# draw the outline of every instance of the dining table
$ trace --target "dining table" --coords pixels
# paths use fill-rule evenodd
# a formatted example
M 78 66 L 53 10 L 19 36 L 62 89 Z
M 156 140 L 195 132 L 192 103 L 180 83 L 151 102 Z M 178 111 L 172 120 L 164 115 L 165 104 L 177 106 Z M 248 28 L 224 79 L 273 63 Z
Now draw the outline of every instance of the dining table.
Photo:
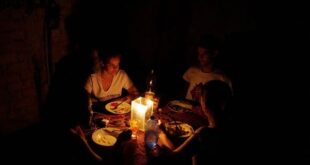
M 130 129 L 130 125 L 129 123 L 131 115 L 130 111 L 126 113 L 122 114 L 118 114 L 112 113 L 105 108 L 107 106 L 101 106 L 101 108 L 95 111 L 92 116 L 92 125 L 91 129 L 85 129 L 84 132 L 91 147 L 103 158 L 104 162 L 116 164 L 128 164 L 141 165 L 152 164 L 152 161 L 161 156 L 161 155 L 151 150 L 145 145 L 144 138 L 145 132 L 139 129 L 135 138 L 131 136 L 132 132 Z M 157 122 L 162 123 L 159 125 L 163 126 L 167 123 L 175 122 L 186 123 L 192 127 L 194 132 L 199 127 L 208 125 L 208 121 L 203 117 L 199 113 L 200 106 L 196 104 L 192 104 L 189 102 L 185 102 L 191 104 L 191 109 L 174 109 L 168 103 L 153 110 L 153 114 Z M 114 145 L 108 146 L 102 146 L 95 142 L 93 136 L 95 132 L 101 129 L 106 129 L 109 128 L 116 128 L 120 131 L 115 133 L 116 141 Z M 172 138 L 171 142 L 176 146 L 180 144 L 185 141 L 187 137 L 181 138 Z M 168 134 L 164 129 L 164 133 Z M 162 129 L 164 127 L 159 127 Z

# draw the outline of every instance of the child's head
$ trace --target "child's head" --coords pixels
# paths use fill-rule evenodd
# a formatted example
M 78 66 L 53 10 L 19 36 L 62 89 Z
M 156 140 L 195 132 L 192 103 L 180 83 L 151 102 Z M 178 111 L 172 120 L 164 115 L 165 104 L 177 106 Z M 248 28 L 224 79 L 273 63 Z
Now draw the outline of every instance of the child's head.
M 213 110 L 224 110 L 227 103 L 231 100 L 232 94 L 232 93 L 231 89 L 227 83 L 220 80 L 212 80 L 203 85 L 203 95 L 205 103 L 205 105 L 209 108 Z
M 216 56 L 217 56 L 219 49 L 219 42 L 214 36 L 210 35 L 205 35 L 203 36 L 202 36 L 197 44 L 198 60 L 200 65 L 212 65 L 214 62 Z
M 231 101 L 232 93 L 232 92 L 228 84 L 222 81 L 218 80 L 214 80 L 207 82 L 203 87 L 203 92 L 201 100 L 202 101 L 201 103 L 202 107 L 208 109 L 209 112 L 211 112 L 214 121 L 217 128 L 225 126 L 226 120 L 227 108 L 227 104 Z

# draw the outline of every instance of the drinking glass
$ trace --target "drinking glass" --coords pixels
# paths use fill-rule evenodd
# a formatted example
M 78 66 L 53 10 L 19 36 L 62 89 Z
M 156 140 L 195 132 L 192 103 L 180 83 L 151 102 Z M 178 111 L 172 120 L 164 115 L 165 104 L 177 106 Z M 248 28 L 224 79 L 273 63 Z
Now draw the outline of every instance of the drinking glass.
M 131 119 L 130 122 L 130 128 L 132 131 L 132 138 L 135 139 L 137 138 L 137 134 L 139 129 L 138 126 L 138 121 L 134 119 Z

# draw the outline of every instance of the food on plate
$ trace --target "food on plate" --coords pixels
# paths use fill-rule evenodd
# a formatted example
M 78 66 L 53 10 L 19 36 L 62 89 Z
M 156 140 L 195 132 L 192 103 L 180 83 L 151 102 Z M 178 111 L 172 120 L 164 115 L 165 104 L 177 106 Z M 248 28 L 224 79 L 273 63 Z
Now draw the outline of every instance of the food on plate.
M 131 108 L 130 104 L 126 102 L 116 101 L 112 102 L 109 103 L 105 106 L 106 110 L 112 113 L 117 114 L 124 114 L 130 112 Z
M 189 125 L 185 123 L 177 122 L 169 122 L 171 123 L 166 123 L 165 128 L 166 128 L 166 132 L 171 136 L 178 137 L 186 137 L 190 136 L 193 132 L 193 128 Z
M 116 142 L 117 140 L 115 136 L 118 133 L 114 132 L 118 130 L 117 129 L 107 128 L 105 129 L 99 129 L 95 131 L 92 135 L 92 140 L 96 143 L 103 146 L 113 146 Z

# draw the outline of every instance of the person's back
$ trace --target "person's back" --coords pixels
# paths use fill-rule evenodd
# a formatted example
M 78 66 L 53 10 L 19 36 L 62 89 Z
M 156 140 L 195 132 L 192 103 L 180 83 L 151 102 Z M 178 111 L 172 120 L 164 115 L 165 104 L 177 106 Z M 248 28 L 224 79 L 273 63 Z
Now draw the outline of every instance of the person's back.
M 68 55 L 61 59 L 56 68 L 53 76 L 48 95 L 42 114 L 42 123 L 44 127 L 42 138 L 45 145 L 42 154 L 45 160 L 49 160 L 54 163 L 67 162 L 78 162 L 78 160 L 84 160 L 88 162 L 88 160 L 93 160 L 97 162 L 89 152 L 87 144 L 78 134 L 74 134 L 72 131 L 81 126 L 88 127 L 89 119 L 90 115 L 88 109 L 88 95 L 84 88 L 85 81 L 87 80 L 87 76 L 92 72 L 91 61 L 88 54 L 81 52 L 80 53 Z
M 199 158 L 200 163 L 204 162 L 205 163 L 219 163 L 220 159 L 224 159 L 225 157 L 229 155 L 229 150 L 230 144 L 229 144 L 231 136 L 231 118 L 230 114 L 228 110 L 232 99 L 232 92 L 228 84 L 222 81 L 218 80 L 212 80 L 207 83 L 202 87 L 203 91 L 201 97 L 204 98 L 200 100 L 202 108 L 206 115 L 209 122 L 209 128 L 202 133 L 201 138 L 201 148 Z

